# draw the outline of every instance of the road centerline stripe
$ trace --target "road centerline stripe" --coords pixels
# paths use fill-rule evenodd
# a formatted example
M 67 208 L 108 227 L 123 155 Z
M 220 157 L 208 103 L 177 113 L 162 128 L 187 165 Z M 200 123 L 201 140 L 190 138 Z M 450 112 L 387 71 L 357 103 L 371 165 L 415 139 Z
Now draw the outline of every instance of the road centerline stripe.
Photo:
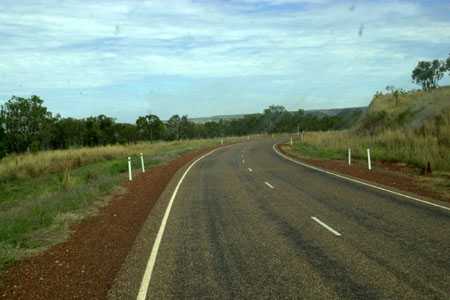
M 267 186 L 272 189 L 274 189 L 274 186 L 273 186 L 269 183 L 267 181 L 265 182 L 264 182 L 266 186 Z
M 170 213 L 175 197 L 176 197 L 182 183 L 189 172 L 194 165 L 204 158 L 212 154 L 218 150 L 225 147 L 220 147 L 209 152 L 203 155 L 192 163 L 187 168 L 178 182 L 170 199 L 168 205 L 166 209 L 159 229 L 145 270 L 140 286 L 138 294 L 136 300 L 145 300 L 149 289 L 151 278 L 156 261 L 157 256 L 160 245 L 164 234 L 165 229 Z
M 319 224 L 325 228 L 329 231 L 333 233 L 333 234 L 337 236 L 341 236 L 341 233 L 340 233 L 329 226 L 317 218 L 313 216 L 311 216 L 312 219 Z

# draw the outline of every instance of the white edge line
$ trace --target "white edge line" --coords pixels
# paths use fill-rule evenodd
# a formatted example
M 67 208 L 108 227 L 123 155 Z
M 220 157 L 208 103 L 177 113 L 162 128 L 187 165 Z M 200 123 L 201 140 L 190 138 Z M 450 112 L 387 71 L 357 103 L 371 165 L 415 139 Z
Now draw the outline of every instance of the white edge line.
M 329 226 L 317 218 L 312 216 L 311 218 L 319 224 L 331 232 L 335 235 L 337 236 L 341 236 L 341 233 L 340 233 Z
M 139 290 L 136 300 L 145 300 L 148 292 L 149 287 L 152 274 L 156 260 L 160 244 L 163 237 L 166 225 L 174 200 L 183 181 L 186 176 L 191 169 L 196 163 L 220 149 L 222 149 L 225 147 L 220 147 L 209 152 L 205 154 L 196 160 L 187 168 L 179 181 L 176 186 L 165 212 L 151 252 L 141 284 Z
M 450 208 L 448 207 L 437 204 L 423 200 L 419 199 L 415 197 L 404 194 L 387 189 L 374 185 L 358 180 L 354 179 L 334 173 L 302 162 L 298 161 L 287 156 L 282 153 L 276 148 L 277 144 L 273 144 L 273 148 L 276 153 L 282 157 L 290 161 L 308 168 L 321 172 L 338 177 L 339 178 L 347 180 L 352 182 L 357 183 L 376 189 L 393 194 L 399 196 L 407 198 L 421 203 L 440 208 L 445 210 L 450 211 Z
M 274 189 L 274 188 L 270 183 L 266 182 L 265 183 L 269 188 Z
M 254 171 L 250 168 L 248 168 L 248 171 L 250 172 Z

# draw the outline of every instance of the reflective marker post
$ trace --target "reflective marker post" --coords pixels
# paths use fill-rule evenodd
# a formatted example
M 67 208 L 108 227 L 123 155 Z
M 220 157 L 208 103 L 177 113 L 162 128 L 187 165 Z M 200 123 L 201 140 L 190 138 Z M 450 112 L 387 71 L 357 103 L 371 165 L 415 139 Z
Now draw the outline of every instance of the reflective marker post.
M 131 162 L 131 157 L 128 157 L 128 165 L 129 177 L 129 181 L 132 181 L 132 171 L 131 167 L 132 169 Z
M 141 161 L 142 172 L 145 173 L 145 167 L 144 162 L 143 153 L 140 153 L 140 157 Z
M 370 149 L 368 147 L 367 151 L 368 167 L 369 172 L 372 168 L 371 165 Z
M 351 163 L 351 150 L 352 149 L 348 148 L 348 164 L 350 167 Z

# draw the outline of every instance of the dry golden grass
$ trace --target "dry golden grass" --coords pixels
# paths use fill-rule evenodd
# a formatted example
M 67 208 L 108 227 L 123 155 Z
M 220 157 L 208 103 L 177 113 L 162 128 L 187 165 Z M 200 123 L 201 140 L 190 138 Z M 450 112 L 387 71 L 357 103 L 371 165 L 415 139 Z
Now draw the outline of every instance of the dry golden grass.
M 9 156 L 0 161 L 0 181 L 15 179 L 21 179 L 39 176 L 74 169 L 92 163 L 120 158 L 126 159 L 127 156 L 135 156 L 142 152 L 146 156 L 157 156 L 163 153 L 167 153 L 171 151 L 175 148 L 183 147 L 187 151 L 193 149 L 197 149 L 201 146 L 210 146 L 219 144 L 219 139 L 201 139 L 197 140 L 190 140 L 170 142 L 158 142 L 153 144 L 145 142 L 129 145 L 117 145 L 89 148 L 84 148 L 65 150 L 57 150 L 23 154 Z
M 422 168 L 430 161 L 433 170 L 450 171 L 450 113 L 445 124 L 439 127 L 439 134 L 436 134 L 436 128 L 432 129 L 431 126 L 419 133 L 417 130 L 405 129 L 386 130 L 375 135 L 363 135 L 351 130 L 322 132 L 309 132 L 305 134 L 305 142 L 312 145 L 337 151 L 342 152 L 344 157 L 348 148 L 352 148 L 352 155 L 356 158 L 364 158 L 366 155 L 366 149 L 370 147 L 372 156 L 374 160 L 383 160 L 407 163 Z
M 450 172 L 450 87 L 442 87 L 430 92 L 416 91 L 401 95 L 397 103 L 391 94 L 375 96 L 369 107 L 368 114 L 356 124 L 353 129 L 344 131 L 322 132 L 312 132 L 305 135 L 305 143 L 336 153 L 341 153 L 345 157 L 348 147 L 352 149 L 353 156 L 357 158 L 366 158 L 366 148 L 370 148 L 373 159 L 403 162 L 422 168 L 429 162 L 434 170 Z

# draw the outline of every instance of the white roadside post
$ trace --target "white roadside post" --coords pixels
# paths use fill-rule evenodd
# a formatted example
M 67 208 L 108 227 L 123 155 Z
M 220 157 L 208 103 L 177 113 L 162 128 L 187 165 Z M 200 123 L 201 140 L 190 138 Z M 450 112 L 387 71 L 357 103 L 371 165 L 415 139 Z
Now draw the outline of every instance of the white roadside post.
M 370 154 L 370 150 L 368 147 L 367 152 L 368 166 L 368 170 L 369 170 L 373 169 L 371 167 L 371 159 Z
M 301 135 L 301 141 L 303 144 L 304 140 L 304 133 L 302 130 Z
M 351 163 L 351 148 L 348 148 L 348 164 L 350 167 Z
M 293 143 L 293 139 L 291 135 L 290 140 L 290 144 L 292 147 Z
M 144 162 L 143 153 L 140 153 L 140 157 L 141 161 L 142 172 L 145 173 L 145 167 Z
M 224 143 L 224 139 L 222 137 L 221 141 L 221 145 L 225 144 Z
M 128 157 L 128 165 L 129 177 L 129 181 L 132 181 L 132 176 L 131 161 L 131 157 Z

